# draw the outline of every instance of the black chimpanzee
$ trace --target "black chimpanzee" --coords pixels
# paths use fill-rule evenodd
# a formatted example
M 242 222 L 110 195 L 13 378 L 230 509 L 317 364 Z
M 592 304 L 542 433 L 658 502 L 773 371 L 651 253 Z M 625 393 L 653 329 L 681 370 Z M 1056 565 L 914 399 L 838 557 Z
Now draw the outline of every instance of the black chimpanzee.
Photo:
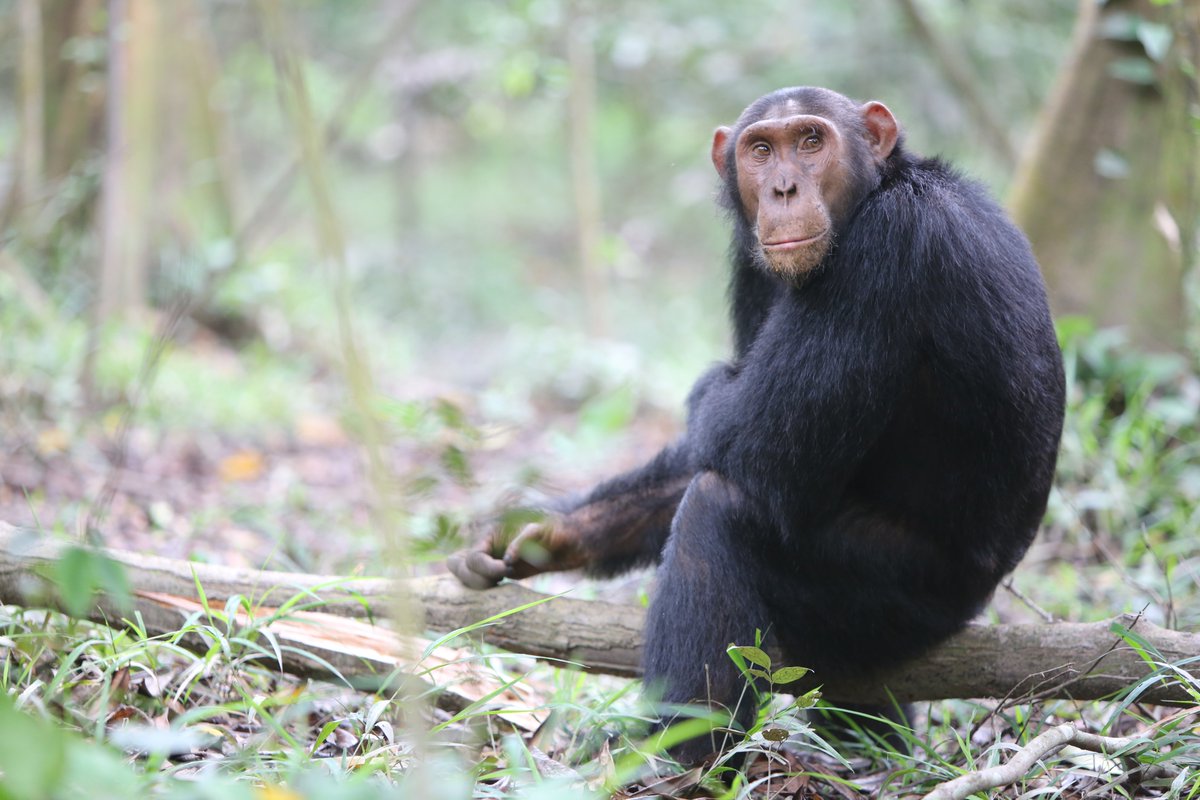
M 731 306 L 735 337 L 735 358 L 700 377 L 689 398 L 686 434 L 643 467 L 604 483 L 512 537 L 496 532 L 477 548 L 453 556 L 449 567 L 466 585 L 479 588 L 549 570 L 583 568 L 599 576 L 660 562 L 645 640 L 645 680 L 664 686 L 665 700 L 735 706 L 744 684 L 725 647 L 753 642 L 756 628 L 794 664 L 811 667 L 817 677 L 871 672 L 915 656 L 958 630 L 980 610 L 1001 578 L 1016 565 L 1036 533 L 1051 486 L 1064 409 L 1064 373 L 1040 273 L 1026 240 L 984 191 L 939 162 L 907 153 L 892 112 L 878 101 L 859 104 L 830 90 L 805 87 L 778 90 L 749 105 L 733 128 L 717 129 L 711 157 L 722 180 L 722 201 L 733 221 Z M 696 740 L 679 753 L 689 761 L 705 754 L 708 740 Z

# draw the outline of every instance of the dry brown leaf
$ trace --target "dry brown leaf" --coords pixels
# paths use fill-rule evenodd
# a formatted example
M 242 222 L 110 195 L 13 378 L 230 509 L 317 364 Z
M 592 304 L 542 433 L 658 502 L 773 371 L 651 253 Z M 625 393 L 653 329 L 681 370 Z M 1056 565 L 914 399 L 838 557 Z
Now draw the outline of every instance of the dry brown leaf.
M 61 429 L 55 427 L 42 430 L 38 433 L 36 441 L 36 450 L 40 456 L 52 456 L 66 451 L 70 443 L 68 435 Z
M 228 482 L 250 481 L 259 478 L 265 470 L 265 459 L 260 452 L 253 450 L 242 450 L 231 454 L 222 459 L 218 467 L 218 473 L 223 481 Z

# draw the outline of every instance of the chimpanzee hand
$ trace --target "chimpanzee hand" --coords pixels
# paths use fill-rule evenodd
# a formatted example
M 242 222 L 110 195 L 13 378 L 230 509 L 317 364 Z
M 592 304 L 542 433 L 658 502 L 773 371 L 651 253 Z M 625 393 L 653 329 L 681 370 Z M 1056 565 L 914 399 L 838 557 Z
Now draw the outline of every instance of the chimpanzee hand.
M 459 551 L 448 558 L 447 567 L 468 588 L 483 590 L 495 586 L 504 578 L 520 579 L 549 571 L 576 569 L 585 565 L 586 558 L 567 516 L 551 512 L 537 512 L 537 521 L 531 522 L 525 521 L 519 528 L 510 520 L 501 520 L 489 534 L 476 546 Z M 527 521 L 530 514 L 526 513 L 519 518 Z

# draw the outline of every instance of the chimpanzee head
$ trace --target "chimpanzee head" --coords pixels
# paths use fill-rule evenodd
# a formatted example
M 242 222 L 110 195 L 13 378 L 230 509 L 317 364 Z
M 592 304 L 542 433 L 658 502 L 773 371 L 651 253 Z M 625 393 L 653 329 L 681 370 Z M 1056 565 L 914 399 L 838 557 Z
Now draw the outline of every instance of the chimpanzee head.
M 737 237 L 753 245 L 752 259 L 769 271 L 796 285 L 821 263 L 863 199 L 879 185 L 881 169 L 901 139 L 898 124 L 886 105 L 873 101 L 860 105 L 833 91 L 810 87 L 781 89 L 759 99 L 744 111 L 733 128 L 717 128 L 712 145 L 712 160 L 724 183 L 723 202 L 751 235 Z

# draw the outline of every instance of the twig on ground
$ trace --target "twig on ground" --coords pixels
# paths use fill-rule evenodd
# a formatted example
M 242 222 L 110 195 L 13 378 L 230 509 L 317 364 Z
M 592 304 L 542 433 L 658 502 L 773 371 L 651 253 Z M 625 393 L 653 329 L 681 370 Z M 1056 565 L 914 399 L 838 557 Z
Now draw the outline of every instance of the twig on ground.
M 1064 723 L 1049 729 L 1032 740 L 1003 765 L 968 773 L 939 785 L 936 789 L 925 796 L 923 800 L 963 800 L 971 794 L 996 787 L 1010 785 L 1024 778 L 1037 762 L 1057 752 L 1068 745 L 1107 755 L 1124 752 L 1136 747 L 1152 746 L 1152 742 L 1142 738 L 1125 738 L 1107 737 L 1089 733 L 1075 728 L 1073 723 Z
M 1200 707 L 1191 707 L 1157 721 L 1137 736 L 1113 737 L 1096 734 L 1076 728 L 1073 723 L 1064 723 L 1044 731 L 1016 753 L 1006 764 L 969 773 L 941 784 L 922 800 L 961 800 L 976 792 L 1015 783 L 1027 775 L 1035 763 L 1070 745 L 1091 752 L 1119 759 L 1127 772 L 1114 783 L 1120 783 L 1135 775 L 1139 781 L 1164 773 L 1160 765 L 1139 765 L 1136 756 L 1145 750 L 1157 747 L 1153 737 L 1158 730 L 1166 725 L 1200 713 Z
M 1044 622 L 1051 623 L 1059 621 L 1053 614 L 1039 606 L 1033 600 L 1016 588 L 1012 577 L 1010 576 L 1001 583 L 1002 587 L 1036 614 L 1041 617 Z

